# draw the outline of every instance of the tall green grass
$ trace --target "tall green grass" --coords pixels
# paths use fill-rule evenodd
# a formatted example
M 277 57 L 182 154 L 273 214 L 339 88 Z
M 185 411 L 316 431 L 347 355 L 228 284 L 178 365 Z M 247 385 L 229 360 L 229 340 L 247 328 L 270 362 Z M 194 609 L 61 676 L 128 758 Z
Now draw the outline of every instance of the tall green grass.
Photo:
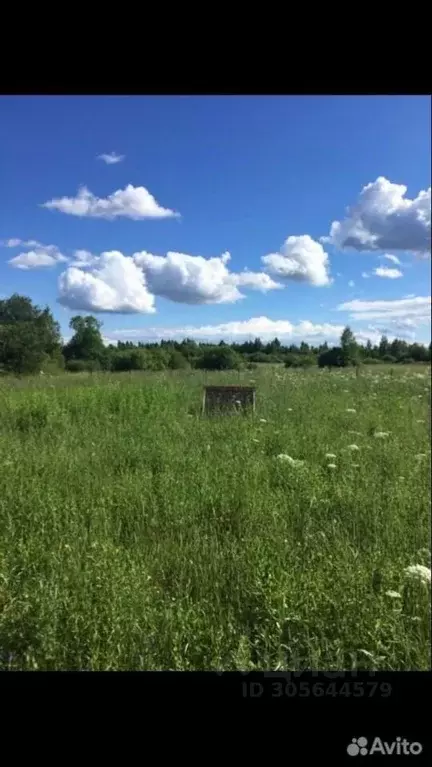
M 403 569 L 412 564 L 430 565 L 430 372 L 424 368 L 387 369 L 356 375 L 352 372 L 289 372 L 278 368 L 230 374 L 179 373 L 161 374 L 79 375 L 0 382 L 0 669 L 300 669 L 424 669 L 430 667 L 430 589 L 422 585 L 408 593 L 403 588 Z M 202 418 L 200 409 L 203 383 L 247 383 L 256 378 L 257 410 L 254 417 Z M 294 467 L 276 457 L 282 453 L 305 462 Z M 387 437 L 375 438 L 375 431 L 390 432 Z M 400 593 L 401 598 L 387 596 L 388 590 Z

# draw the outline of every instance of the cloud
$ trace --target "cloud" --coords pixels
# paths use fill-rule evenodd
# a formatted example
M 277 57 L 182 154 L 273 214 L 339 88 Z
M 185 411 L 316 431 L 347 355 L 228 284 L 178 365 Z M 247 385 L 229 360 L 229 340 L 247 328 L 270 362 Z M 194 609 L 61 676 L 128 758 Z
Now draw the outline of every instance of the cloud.
M 366 272 L 362 272 L 361 276 L 363 277 L 361 278 L 367 279 L 371 276 Z
M 283 342 L 290 341 L 294 342 L 303 340 L 318 344 L 324 341 L 335 342 L 339 339 L 344 327 L 343 325 L 323 324 L 315 324 L 307 320 L 294 324 L 287 320 L 272 320 L 264 316 L 242 321 L 236 321 L 215 325 L 197 326 L 157 327 L 115 330 L 106 334 L 107 338 L 112 341 L 121 340 L 153 340 L 183 338 L 189 337 L 198 340 L 218 341 L 222 339 L 227 340 L 238 340 L 254 338 L 258 336 L 264 340 L 270 340 L 277 336 Z
M 98 257 L 94 255 L 90 252 L 82 249 L 74 250 L 73 257 L 73 266 L 89 266 L 94 263 L 97 263 L 97 259 Z
M 253 272 L 245 269 L 243 272 L 230 275 L 230 279 L 234 282 L 235 285 L 240 286 L 248 287 L 265 293 L 269 290 L 276 289 L 280 289 L 284 287 L 281 283 L 278 283 L 271 278 L 268 274 L 260 272 Z
M 18 238 L 11 238 L 9 239 L 1 242 L 1 246 L 12 248 L 17 247 L 24 244 L 22 240 Z
M 45 245 L 35 240 L 23 241 L 17 238 L 7 240 L 6 247 L 21 247 L 32 248 L 29 251 L 23 252 L 12 258 L 8 262 L 12 267 L 25 270 L 56 266 L 58 263 L 67 262 L 68 258 L 62 254 L 56 245 Z
M 386 267 L 378 267 L 373 270 L 373 275 L 384 278 L 393 279 L 399 278 L 403 276 L 403 273 L 399 269 Z
M 12 267 L 24 270 L 55 266 L 59 263 L 69 260 L 59 252 L 40 248 L 40 249 L 23 252 L 7 261 Z
M 330 284 L 328 255 L 320 243 L 315 241 L 308 235 L 288 237 L 281 249 L 281 253 L 273 253 L 262 257 L 262 262 L 269 273 L 280 279 L 306 282 L 316 286 L 322 286 Z
M 34 248 L 50 249 L 54 249 L 58 250 L 57 246 L 51 245 L 45 245 L 35 240 L 29 240 L 25 241 L 18 238 L 12 238 L 5 241 L 0 242 L 0 246 L 11 248 L 19 247 Z
M 125 159 L 125 155 L 119 155 L 114 152 L 110 152 L 112 153 L 98 155 L 97 159 L 99 159 L 106 163 L 106 164 L 110 165 L 119 163 Z
M 389 319 L 403 321 L 411 320 L 415 325 L 428 324 L 431 320 L 431 297 L 422 297 L 416 296 L 416 297 L 393 300 L 378 300 L 364 301 L 358 299 L 343 303 L 337 306 L 337 311 L 349 312 L 352 319 L 358 320 Z
M 178 217 L 179 214 L 172 210 L 161 207 L 145 187 L 135 187 L 129 184 L 122 190 L 117 190 L 106 198 L 98 198 L 85 187 L 80 188 L 76 197 L 65 197 L 54 199 L 42 204 L 42 208 L 55 209 L 67 214 L 82 217 L 99 218 L 111 220 L 120 217 L 126 217 L 134 220 Z
M 59 291 L 59 303 L 73 310 L 95 312 L 138 313 L 154 313 L 154 296 L 148 291 L 142 270 L 129 258 L 117 251 L 103 252 L 87 270 L 72 265 L 65 272 L 60 275 L 58 283 Z
M 398 257 L 394 255 L 390 254 L 383 254 L 381 257 L 381 258 L 386 259 L 390 261 L 395 264 L 400 265 L 401 263 Z
M 265 274 L 246 271 L 238 274 L 228 272 L 227 264 L 232 256 L 227 252 L 218 257 L 207 258 L 169 251 L 166 256 L 157 256 L 144 251 L 133 254 L 134 262 L 143 270 L 149 290 L 153 293 L 176 302 L 191 304 L 207 304 L 230 303 L 245 298 L 237 286 L 247 287 L 265 292 L 269 290 L 282 287 Z
M 352 280 L 351 280 L 348 282 L 348 286 L 352 288 L 355 286 L 355 282 Z
M 331 226 L 329 237 L 321 238 L 321 241 L 328 242 L 341 249 L 353 249 L 359 251 L 393 250 L 408 251 L 423 254 L 430 252 L 431 240 L 431 189 L 419 192 L 415 199 L 406 198 L 407 186 L 391 183 L 384 177 L 378 177 L 375 182 L 369 183 L 362 189 L 357 204 L 348 209 L 347 216 L 343 221 L 334 221 Z

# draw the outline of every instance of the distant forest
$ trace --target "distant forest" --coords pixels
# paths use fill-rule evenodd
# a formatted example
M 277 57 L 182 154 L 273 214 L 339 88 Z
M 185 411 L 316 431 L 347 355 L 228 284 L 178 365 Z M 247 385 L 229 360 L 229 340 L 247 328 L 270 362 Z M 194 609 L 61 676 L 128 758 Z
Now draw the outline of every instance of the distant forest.
M 16 294 L 0 301 L 0 372 L 20 375 L 47 372 L 52 374 L 66 370 L 71 372 L 90 371 L 118 371 L 180 369 L 192 368 L 214 370 L 240 369 L 246 367 L 253 370 L 260 363 L 280 363 L 288 367 L 342 367 L 352 365 L 387 363 L 427 363 L 431 361 L 431 347 L 395 338 L 391 343 L 384 334 L 375 346 L 369 341 L 364 345 L 357 342 L 350 328 L 346 327 L 341 335 L 339 345 L 330 347 L 326 342 L 317 346 L 306 343 L 284 345 L 277 337 L 266 343 L 259 338 L 241 343 L 228 343 L 222 340 L 218 343 L 200 342 L 187 338 L 181 341 L 165 340 L 158 342 L 122 342 L 106 345 L 101 334 L 102 323 L 91 315 L 73 317 L 69 323 L 73 334 L 67 344 L 63 343 L 59 326 L 48 307 L 42 309 L 33 304 L 30 298 Z

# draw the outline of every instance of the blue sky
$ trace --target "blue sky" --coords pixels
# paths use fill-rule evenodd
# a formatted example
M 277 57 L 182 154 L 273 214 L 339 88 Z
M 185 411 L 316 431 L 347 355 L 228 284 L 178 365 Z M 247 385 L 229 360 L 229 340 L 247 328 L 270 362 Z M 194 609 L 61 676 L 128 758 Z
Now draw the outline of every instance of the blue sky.
M 91 312 L 104 322 L 103 332 L 108 339 L 176 337 L 218 338 L 277 337 L 287 341 L 337 339 L 341 326 L 349 323 L 360 339 L 377 339 L 380 333 L 430 342 L 430 98 L 415 96 L 317 96 L 31 97 L 3 97 L 0 102 L 0 205 L 0 296 L 18 292 L 52 309 L 66 338 L 71 315 Z

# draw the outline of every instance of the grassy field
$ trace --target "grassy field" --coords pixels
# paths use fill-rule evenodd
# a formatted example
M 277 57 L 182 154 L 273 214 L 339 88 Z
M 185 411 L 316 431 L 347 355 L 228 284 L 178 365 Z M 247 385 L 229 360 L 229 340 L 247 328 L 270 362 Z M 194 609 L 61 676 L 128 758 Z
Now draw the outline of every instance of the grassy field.
M 175 669 L 425 669 L 430 667 L 430 588 L 422 583 L 404 584 L 404 568 L 417 563 L 430 567 L 430 369 L 420 366 L 369 368 L 357 379 L 352 371 L 287 371 L 275 368 L 231 374 L 200 373 L 89 375 L 0 381 L 0 669 Z M 254 417 L 201 418 L 202 383 L 248 383 L 256 379 L 258 408 Z M 304 463 L 290 463 L 281 453 Z

